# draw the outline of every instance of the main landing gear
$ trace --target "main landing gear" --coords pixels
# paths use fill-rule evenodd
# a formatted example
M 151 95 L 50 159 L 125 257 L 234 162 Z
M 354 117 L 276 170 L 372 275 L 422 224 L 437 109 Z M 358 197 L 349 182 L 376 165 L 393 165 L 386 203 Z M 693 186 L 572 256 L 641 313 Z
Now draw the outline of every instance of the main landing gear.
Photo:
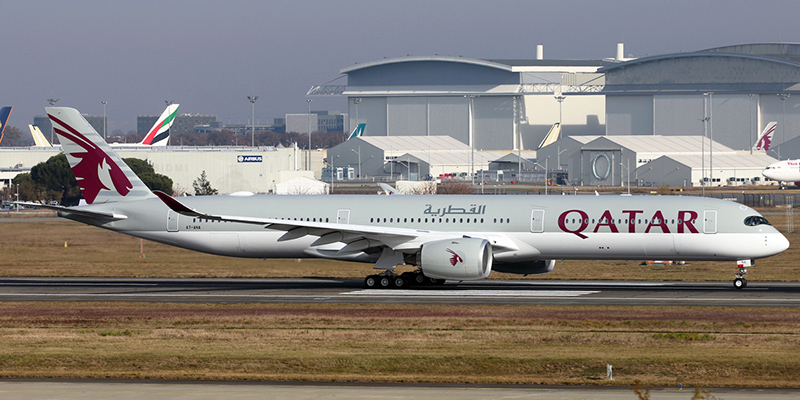
M 440 285 L 445 283 L 445 280 L 427 277 L 419 270 L 411 272 L 405 272 L 399 275 L 393 273 L 388 271 L 380 274 L 372 275 L 367 276 L 364 281 L 364 287 L 370 289 L 384 289 L 395 288 L 399 289 L 413 286 L 434 285 Z
M 754 262 L 751 260 L 739 260 L 737 263 L 738 272 L 735 274 L 735 278 L 733 282 L 734 288 L 739 289 L 744 289 L 747 285 L 747 281 L 744 276 L 748 274 L 747 267 L 752 266 Z

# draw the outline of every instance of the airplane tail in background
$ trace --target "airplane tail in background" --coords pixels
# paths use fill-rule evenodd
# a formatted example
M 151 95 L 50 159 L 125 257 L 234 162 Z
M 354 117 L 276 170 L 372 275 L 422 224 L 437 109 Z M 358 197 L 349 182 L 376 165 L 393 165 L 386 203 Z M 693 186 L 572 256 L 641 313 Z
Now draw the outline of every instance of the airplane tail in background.
M 762 132 L 754 147 L 755 150 L 761 150 L 768 151 L 770 148 L 773 136 L 776 129 L 777 123 L 773 121 L 768 123 Z
M 558 140 L 560 136 L 561 128 L 560 123 L 556 122 L 553 125 L 547 135 L 543 139 L 539 145 L 538 150 L 553 143 Z
M 32 125 L 28 125 L 30 131 L 32 135 L 36 147 L 52 147 L 52 145 L 45 137 L 41 131 L 38 126 Z
M 12 106 L 8 106 L 1 109 L 0 110 L 0 143 L 2 142 L 3 134 L 5 127 L 6 127 L 9 116 L 13 108 Z
M 46 111 L 51 121 L 55 133 L 58 137 L 84 198 L 88 204 L 146 199 L 156 197 L 111 148 L 76 109 L 63 107 L 47 107 Z
M 363 136 L 363 135 L 365 128 L 366 123 L 359 123 L 350 135 L 347 140 L 354 139 L 352 138 Z
M 171 104 L 170 103 L 144 138 L 138 145 L 167 146 L 169 135 L 169 130 L 175 119 L 179 105 L 180 104 Z

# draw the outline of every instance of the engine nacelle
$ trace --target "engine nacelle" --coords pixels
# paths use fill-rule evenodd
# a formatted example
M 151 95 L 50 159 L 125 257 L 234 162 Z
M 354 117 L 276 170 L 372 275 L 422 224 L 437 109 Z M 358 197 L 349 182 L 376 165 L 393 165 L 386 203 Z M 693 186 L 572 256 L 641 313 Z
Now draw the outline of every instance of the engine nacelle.
M 425 276 L 438 279 L 464 281 L 485 279 L 490 273 L 492 266 L 492 255 L 491 246 L 487 240 L 476 238 L 459 238 L 431 242 L 423 245 L 420 254 L 420 266 Z
M 541 274 L 551 272 L 554 268 L 555 264 L 555 260 L 534 260 L 536 261 L 494 264 L 494 270 L 498 272 L 527 275 L 532 274 Z

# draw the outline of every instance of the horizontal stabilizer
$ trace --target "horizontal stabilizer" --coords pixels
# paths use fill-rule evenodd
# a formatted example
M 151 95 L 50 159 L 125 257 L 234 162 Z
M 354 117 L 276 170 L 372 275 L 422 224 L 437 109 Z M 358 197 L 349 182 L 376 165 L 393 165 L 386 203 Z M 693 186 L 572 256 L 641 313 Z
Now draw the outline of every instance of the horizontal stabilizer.
M 125 215 L 108 212 L 89 210 L 82 207 L 68 207 L 29 202 L 14 202 L 11 204 L 17 204 L 28 207 L 32 207 L 48 209 L 56 211 L 62 216 L 66 214 L 79 215 L 84 217 L 107 220 L 123 220 L 129 218 Z

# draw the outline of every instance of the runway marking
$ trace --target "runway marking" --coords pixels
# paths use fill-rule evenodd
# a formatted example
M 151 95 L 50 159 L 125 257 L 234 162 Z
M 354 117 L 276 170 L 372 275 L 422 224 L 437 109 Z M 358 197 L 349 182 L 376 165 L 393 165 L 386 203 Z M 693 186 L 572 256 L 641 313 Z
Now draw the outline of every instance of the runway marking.
M 386 289 L 366 289 L 357 291 L 340 293 L 344 295 L 390 296 L 407 296 L 430 297 L 455 297 L 462 296 L 485 297 L 575 297 L 598 293 L 600 291 L 579 291 L 547 290 L 449 290 L 445 291 L 425 290 L 408 290 Z

